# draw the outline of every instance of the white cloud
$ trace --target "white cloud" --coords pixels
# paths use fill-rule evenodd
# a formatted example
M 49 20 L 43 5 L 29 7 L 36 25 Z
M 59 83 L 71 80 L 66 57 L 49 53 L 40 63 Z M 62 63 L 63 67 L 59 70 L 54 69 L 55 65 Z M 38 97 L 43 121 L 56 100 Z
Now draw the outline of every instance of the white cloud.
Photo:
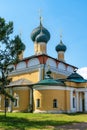
M 87 79 L 87 67 L 84 67 L 77 70 L 78 75 L 79 74 L 85 79 Z

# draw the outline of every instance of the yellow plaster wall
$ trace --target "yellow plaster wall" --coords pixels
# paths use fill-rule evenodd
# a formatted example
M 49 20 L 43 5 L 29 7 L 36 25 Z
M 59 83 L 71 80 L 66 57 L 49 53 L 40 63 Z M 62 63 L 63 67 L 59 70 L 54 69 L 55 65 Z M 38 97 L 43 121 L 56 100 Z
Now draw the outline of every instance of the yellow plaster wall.
M 52 72 L 51 76 L 55 79 L 66 78 L 66 76 L 61 74 L 59 74 Z
M 38 44 L 38 53 L 46 53 L 46 44 L 44 43 L 40 44 Z
M 68 86 L 74 87 L 78 88 L 87 87 L 87 83 L 81 83 L 69 82 L 64 83 Z
M 1 95 L 1 100 L 0 109 L 1 111 L 5 109 L 4 105 L 5 97 L 2 93 Z
M 62 60 L 63 62 L 64 58 L 64 53 L 63 52 L 61 53 L 62 52 L 58 53 L 58 60 Z
M 15 81 L 19 79 L 24 78 L 29 80 L 33 82 L 34 83 L 38 82 L 39 80 L 39 71 L 35 71 L 31 73 L 30 73 L 17 75 L 12 77 L 12 81 Z
M 70 97 L 70 92 L 69 91 L 61 90 L 34 90 L 34 94 L 33 92 L 34 96 L 34 110 L 38 110 L 36 109 L 40 110 L 44 110 L 42 111 L 47 110 L 45 111 L 52 110 L 63 110 L 63 111 L 67 109 L 69 110 L 70 108 L 70 99 L 69 95 Z M 53 99 L 57 99 L 58 101 L 58 108 L 53 108 Z M 40 99 L 41 103 L 41 104 L 40 108 L 36 108 L 36 99 Z
M 15 110 L 22 111 L 27 111 L 29 106 L 30 96 L 30 91 L 28 90 L 23 90 L 19 89 L 21 90 L 13 90 L 13 95 L 14 93 L 18 94 L 19 98 L 19 106 L 18 107 L 14 107 L 14 104 L 13 107 L 14 112 Z

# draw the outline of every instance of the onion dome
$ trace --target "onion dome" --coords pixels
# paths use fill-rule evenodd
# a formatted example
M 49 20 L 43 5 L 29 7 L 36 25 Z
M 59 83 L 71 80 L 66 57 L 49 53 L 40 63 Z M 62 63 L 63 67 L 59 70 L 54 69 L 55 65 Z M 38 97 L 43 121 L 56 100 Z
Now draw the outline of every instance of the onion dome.
M 43 42 L 47 43 L 49 40 L 49 39 L 46 34 L 44 34 L 41 30 L 40 34 L 37 35 L 35 39 L 35 40 L 37 43 L 42 42 Z
M 31 39 L 32 39 L 32 41 L 35 41 L 36 40 L 40 42 L 46 42 L 47 43 L 50 40 L 50 34 L 49 31 L 45 27 L 42 26 L 41 19 L 40 19 L 40 25 L 37 28 L 34 29 L 31 34 Z M 39 35 L 39 36 L 38 35 Z M 37 36 L 38 36 L 38 37 Z
M 63 43 L 61 39 L 60 42 L 56 47 L 57 48 L 55 48 L 57 52 L 61 51 L 65 52 L 67 48 L 66 47 Z

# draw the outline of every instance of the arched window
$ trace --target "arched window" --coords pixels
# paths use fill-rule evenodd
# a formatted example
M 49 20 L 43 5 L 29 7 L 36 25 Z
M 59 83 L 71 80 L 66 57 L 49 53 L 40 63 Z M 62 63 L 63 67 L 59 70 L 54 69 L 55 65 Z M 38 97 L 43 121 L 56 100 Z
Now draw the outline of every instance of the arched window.
M 19 107 L 19 98 L 18 94 L 15 93 L 14 96 L 15 100 L 14 101 L 14 107 Z
M 65 70 L 66 70 L 66 68 L 65 64 L 61 63 L 58 64 L 58 69 Z
M 76 106 L 76 101 L 74 96 L 73 98 L 73 108 L 77 107 Z
M 28 61 L 28 67 L 32 67 L 33 66 L 41 64 L 40 63 L 38 59 L 39 58 L 34 58 Z
M 26 62 L 22 61 L 24 62 L 19 62 L 16 67 L 17 70 L 20 69 L 26 68 Z
M 57 108 L 58 107 L 58 103 L 57 99 L 54 99 L 53 102 L 53 108 Z
M 36 99 L 36 108 L 40 107 L 40 99 Z
M 68 73 L 69 72 L 73 72 L 74 71 L 73 67 L 69 66 L 67 68 Z
M 48 58 L 46 62 L 46 65 L 48 65 L 52 66 L 56 68 L 56 64 L 55 60 L 54 60 L 50 58 Z

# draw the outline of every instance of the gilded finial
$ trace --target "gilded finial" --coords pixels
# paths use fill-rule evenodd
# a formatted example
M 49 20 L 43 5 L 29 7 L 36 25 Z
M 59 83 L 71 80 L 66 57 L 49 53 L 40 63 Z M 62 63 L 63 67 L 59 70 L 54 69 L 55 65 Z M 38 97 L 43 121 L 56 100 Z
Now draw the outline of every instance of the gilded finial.
M 43 18 L 41 14 L 42 14 L 42 12 L 40 8 L 39 10 L 39 14 L 40 20 L 40 24 L 42 27 L 42 22 Z
M 60 31 L 60 40 L 62 40 L 62 31 Z

